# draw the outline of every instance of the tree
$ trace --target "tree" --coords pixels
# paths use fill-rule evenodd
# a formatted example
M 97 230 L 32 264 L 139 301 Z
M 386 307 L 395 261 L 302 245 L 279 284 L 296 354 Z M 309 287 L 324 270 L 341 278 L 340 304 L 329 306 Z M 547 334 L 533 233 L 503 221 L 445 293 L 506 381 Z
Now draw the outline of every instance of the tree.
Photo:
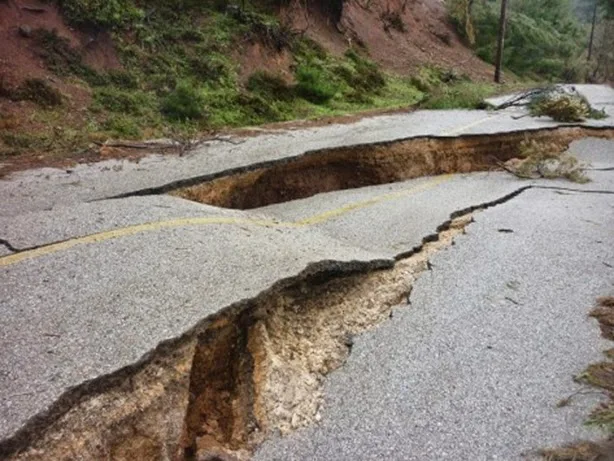
M 588 53 L 587 57 L 587 61 L 590 62 L 592 57 L 594 40 L 595 29 L 597 21 L 598 12 L 599 6 L 599 0 L 595 0 L 594 3 L 592 18 L 591 25 L 591 29 L 589 43 Z
M 501 0 L 501 10 L 499 22 L 499 29 L 497 45 L 497 49 L 495 61 L 495 72 L 494 79 L 496 83 L 501 83 L 501 73 L 503 61 L 503 55 L 505 35 L 507 18 L 507 0 Z
M 588 35 L 576 16 L 570 0 L 507 0 L 506 19 L 505 23 L 504 46 L 500 55 L 501 64 L 499 74 L 506 68 L 518 75 L 525 75 L 536 79 L 543 78 L 557 80 L 577 80 L 584 77 L 584 69 L 585 55 L 581 58 L 588 42 Z M 479 58 L 496 65 L 501 14 L 501 0 L 458 0 L 446 0 L 451 18 L 461 35 L 471 42 L 467 28 L 467 10 L 475 34 L 474 48 Z M 588 1 L 592 7 L 594 0 L 573 0 L 582 3 L 583 9 Z M 614 0 L 599 0 L 611 2 Z

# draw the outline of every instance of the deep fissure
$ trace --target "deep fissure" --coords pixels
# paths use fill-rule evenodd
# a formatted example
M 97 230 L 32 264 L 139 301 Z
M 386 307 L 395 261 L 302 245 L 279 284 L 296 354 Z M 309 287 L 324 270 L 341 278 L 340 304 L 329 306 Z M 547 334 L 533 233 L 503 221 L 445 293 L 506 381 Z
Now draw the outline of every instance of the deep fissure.
M 360 264 L 323 263 L 298 276 L 284 280 L 257 297 L 229 307 L 202 322 L 184 336 L 164 344 L 136 366 L 69 391 L 46 414 L 37 416 L 12 438 L 0 443 L 1 457 L 28 460 L 90 458 L 134 459 L 243 460 L 273 429 L 286 433 L 317 420 L 322 402 L 321 385 L 326 374 L 342 365 L 351 351 L 352 337 L 387 320 L 393 307 L 407 303 L 413 282 L 429 265 L 429 255 L 448 246 L 470 221 L 472 212 L 504 202 L 535 186 L 525 186 L 498 200 L 456 212 L 431 235 L 424 238 L 423 245 L 398 256 L 395 264 L 386 260 Z M 314 194 L 314 187 L 322 187 L 317 192 L 364 185 L 364 181 L 390 182 L 410 178 L 404 176 L 489 169 L 488 159 L 504 160 L 517 154 L 518 147 L 527 136 L 560 142 L 563 149 L 574 139 L 588 135 L 585 128 L 572 127 L 553 130 L 508 134 L 506 138 L 487 142 L 485 137 L 407 140 L 384 144 L 336 149 L 328 162 L 329 150 L 255 170 L 182 188 L 205 187 L 224 205 L 254 205 L 248 198 L 262 193 L 267 203 Z M 614 130 L 590 131 L 592 136 L 614 137 Z M 343 164 L 346 155 L 374 162 Z M 391 156 L 403 164 L 387 160 L 385 153 L 388 148 L 398 149 Z M 310 169 L 304 180 L 298 180 L 306 161 Z M 455 146 L 460 150 L 450 159 L 446 153 Z M 353 174 L 358 183 L 341 181 Z M 329 179 L 316 182 L 315 173 Z M 502 153 L 492 156 L 498 145 Z M 413 150 L 427 145 L 427 151 Z M 465 144 L 468 138 L 478 142 Z
M 249 458 L 251 452 L 273 429 L 285 433 L 309 424 L 318 418 L 322 401 L 321 386 L 326 374 L 343 365 L 351 349 L 352 337 L 389 319 L 392 308 L 407 303 L 413 282 L 429 265 L 429 256 L 448 246 L 472 219 L 471 214 L 457 212 L 433 234 L 424 238 L 424 244 L 396 262 L 381 260 L 368 263 L 344 263 L 325 262 L 307 269 L 303 274 L 280 282 L 257 297 L 229 307 L 204 321 L 183 337 L 162 345 L 137 367 L 93 384 L 96 390 L 92 395 L 82 391 L 72 398 L 66 394 L 61 408 L 27 425 L 14 437 L 0 444 L 0 454 L 6 458 L 28 460 L 90 458 L 134 459 L 241 460 Z M 502 203 L 527 189 L 523 189 L 495 201 L 473 207 L 473 211 Z
M 485 135 L 466 135 L 455 137 L 421 137 L 369 144 L 339 147 L 308 152 L 297 157 L 262 163 L 205 176 L 186 179 L 155 188 L 145 189 L 119 197 L 167 193 L 190 200 L 219 207 L 239 209 L 251 209 L 308 197 L 320 193 L 397 182 L 429 175 L 495 170 L 501 163 L 518 156 L 523 142 L 530 140 L 558 145 L 562 153 L 573 140 L 590 136 L 610 139 L 614 137 L 614 129 L 572 126 Z

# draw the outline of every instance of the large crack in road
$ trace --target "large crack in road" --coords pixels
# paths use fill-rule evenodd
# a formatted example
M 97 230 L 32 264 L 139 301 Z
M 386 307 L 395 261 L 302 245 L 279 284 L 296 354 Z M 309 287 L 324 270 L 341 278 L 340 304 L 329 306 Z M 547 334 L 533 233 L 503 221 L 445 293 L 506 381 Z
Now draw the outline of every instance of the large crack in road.
M 407 302 L 414 282 L 429 266 L 430 256 L 453 244 L 455 236 L 464 231 L 474 212 L 506 202 L 532 188 L 547 188 L 587 193 L 610 194 L 614 191 L 526 185 L 494 201 L 458 210 L 417 248 L 411 248 L 397 255 L 395 264 L 388 260 L 375 260 L 365 263 L 343 263 L 324 261 L 309 267 L 297 276 L 282 280 L 255 298 L 236 303 L 205 319 L 181 337 L 161 344 L 138 363 L 70 389 L 46 411 L 34 417 L 12 437 L 0 442 L 0 456 L 7 459 L 31 460 L 56 459 L 247 459 L 255 448 L 273 431 L 287 433 L 317 420 L 322 402 L 321 386 L 326 375 L 343 365 L 352 348 L 352 337 L 376 326 L 390 317 L 393 307 Z M 515 133 L 504 141 L 479 139 L 476 145 L 465 140 L 419 140 L 420 146 L 429 148 L 416 168 L 402 170 L 400 162 L 376 162 L 376 183 L 398 181 L 408 174 L 424 175 L 437 171 L 472 171 L 478 165 L 483 168 L 493 149 L 500 148 L 499 160 L 512 156 L 526 136 Z M 292 188 L 286 182 L 273 184 L 273 178 L 293 177 L 285 164 L 257 174 L 261 181 L 238 176 L 234 185 L 215 183 L 216 196 L 226 205 L 246 208 L 314 194 L 313 184 L 320 185 L 324 191 L 364 185 L 362 180 L 375 181 L 374 176 L 358 175 L 358 183 L 343 183 L 336 180 L 319 182 L 308 174 Z M 562 146 L 587 133 L 587 129 L 574 127 L 532 133 L 531 138 L 555 135 Z M 410 165 L 417 140 L 396 146 L 403 163 Z M 465 146 L 461 151 L 471 159 L 446 161 L 447 149 L 459 148 L 459 141 Z M 338 175 L 340 168 L 321 166 L 325 174 Z M 613 137 L 613 130 L 598 130 L 600 136 Z M 443 157 L 435 159 L 431 156 L 445 145 Z M 21 251 L 3 240 L 3 245 L 17 254 Z M 256 203 L 250 198 L 261 194 L 263 198 Z M 366 157 L 377 151 L 365 147 Z M 394 178 L 388 175 L 393 171 L 404 171 Z M 291 165 L 298 173 L 304 164 Z M 342 169 L 352 171 L 351 163 Z M 269 193 L 259 188 L 266 186 Z
M 162 344 L 138 364 L 68 390 L 47 412 L 34 417 L 15 436 L 0 443 L 0 456 L 14 460 L 76 459 L 245 459 L 273 431 L 287 433 L 317 420 L 322 402 L 321 386 L 326 375 L 342 365 L 351 351 L 352 337 L 376 326 L 390 317 L 393 307 L 407 303 L 413 282 L 430 267 L 429 260 L 433 254 L 453 244 L 455 236 L 464 231 L 474 212 L 509 201 L 532 187 L 526 186 L 494 201 L 457 211 L 431 235 L 424 237 L 423 245 L 398 255 L 397 262 L 375 261 L 364 264 L 344 264 L 324 262 L 309 268 L 298 276 L 281 281 L 255 298 L 233 305 L 206 319 L 181 338 Z
M 452 173 L 463 173 L 498 169 L 501 163 L 518 156 L 523 142 L 532 141 L 557 145 L 562 153 L 572 141 L 586 137 L 614 139 L 614 129 L 606 127 L 558 126 L 557 127 L 484 135 L 464 135 L 453 137 L 424 136 L 385 142 L 324 149 L 307 152 L 299 156 L 276 161 L 260 163 L 211 175 L 199 176 L 112 197 L 119 198 L 167 193 L 201 203 L 227 208 L 242 209 L 251 209 L 312 196 L 319 193 L 397 182 L 420 177 Z

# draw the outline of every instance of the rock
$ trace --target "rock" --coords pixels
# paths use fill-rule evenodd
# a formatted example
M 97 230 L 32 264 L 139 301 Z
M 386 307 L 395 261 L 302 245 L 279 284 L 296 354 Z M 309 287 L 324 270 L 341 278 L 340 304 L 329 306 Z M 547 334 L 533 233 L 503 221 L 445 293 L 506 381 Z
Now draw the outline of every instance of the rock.
M 30 26 L 26 25 L 21 25 L 18 30 L 20 35 L 25 38 L 30 38 L 32 35 L 32 29 Z

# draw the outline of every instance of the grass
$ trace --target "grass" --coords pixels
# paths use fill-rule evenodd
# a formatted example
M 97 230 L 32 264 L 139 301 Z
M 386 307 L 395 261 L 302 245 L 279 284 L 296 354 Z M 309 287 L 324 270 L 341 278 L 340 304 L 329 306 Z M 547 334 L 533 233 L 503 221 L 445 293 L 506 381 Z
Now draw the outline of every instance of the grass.
M 149 2 L 147 9 L 137 8 L 131 0 L 62 0 L 61 5 L 72 24 L 100 27 L 111 31 L 123 69 L 106 72 L 96 71 L 85 64 L 80 53 L 54 31 L 38 30 L 33 33 L 33 45 L 45 65 L 60 78 L 91 90 L 92 102 L 78 123 L 68 122 L 72 108 L 69 100 L 43 81 L 29 83 L 21 98 L 35 101 L 45 109 L 34 114 L 52 144 L 32 142 L 32 150 L 59 151 L 74 148 L 76 140 L 82 140 L 85 146 L 93 139 L 115 138 L 130 139 L 166 136 L 170 133 L 180 137 L 194 132 L 258 125 L 272 122 L 346 115 L 359 112 L 414 106 L 424 100 L 423 108 L 477 108 L 484 97 L 494 94 L 500 87 L 472 82 L 452 71 L 431 66 L 423 68 L 412 79 L 386 74 L 360 49 L 351 49 L 341 56 L 332 56 L 316 43 L 282 25 L 275 16 L 251 9 L 219 9 L 216 2 L 206 2 L 170 0 Z M 259 71 L 250 76 L 245 83 L 239 78 L 239 70 L 233 57 L 238 46 L 256 41 L 270 49 L 290 51 L 294 59 L 291 77 Z M 391 28 L 399 28 L 395 18 L 390 17 Z M 82 133 L 79 137 L 71 133 L 73 129 Z
M 485 108 L 484 101 L 485 99 L 494 95 L 501 91 L 501 88 L 494 84 L 469 82 L 461 82 L 448 85 L 440 85 L 434 88 L 422 104 L 421 107 L 427 109 L 476 109 Z
M 614 357 L 611 351 L 606 351 L 607 360 L 590 365 L 584 373 L 577 378 L 579 381 L 600 389 L 609 397 L 609 401 L 602 404 L 591 412 L 586 424 L 599 427 L 607 433 L 607 440 L 603 442 L 580 442 L 559 448 L 542 450 L 542 454 L 546 461 L 610 461 L 614 452 Z M 599 321 L 603 337 L 614 342 L 614 296 L 598 298 L 596 307 L 591 311 L 590 315 Z

